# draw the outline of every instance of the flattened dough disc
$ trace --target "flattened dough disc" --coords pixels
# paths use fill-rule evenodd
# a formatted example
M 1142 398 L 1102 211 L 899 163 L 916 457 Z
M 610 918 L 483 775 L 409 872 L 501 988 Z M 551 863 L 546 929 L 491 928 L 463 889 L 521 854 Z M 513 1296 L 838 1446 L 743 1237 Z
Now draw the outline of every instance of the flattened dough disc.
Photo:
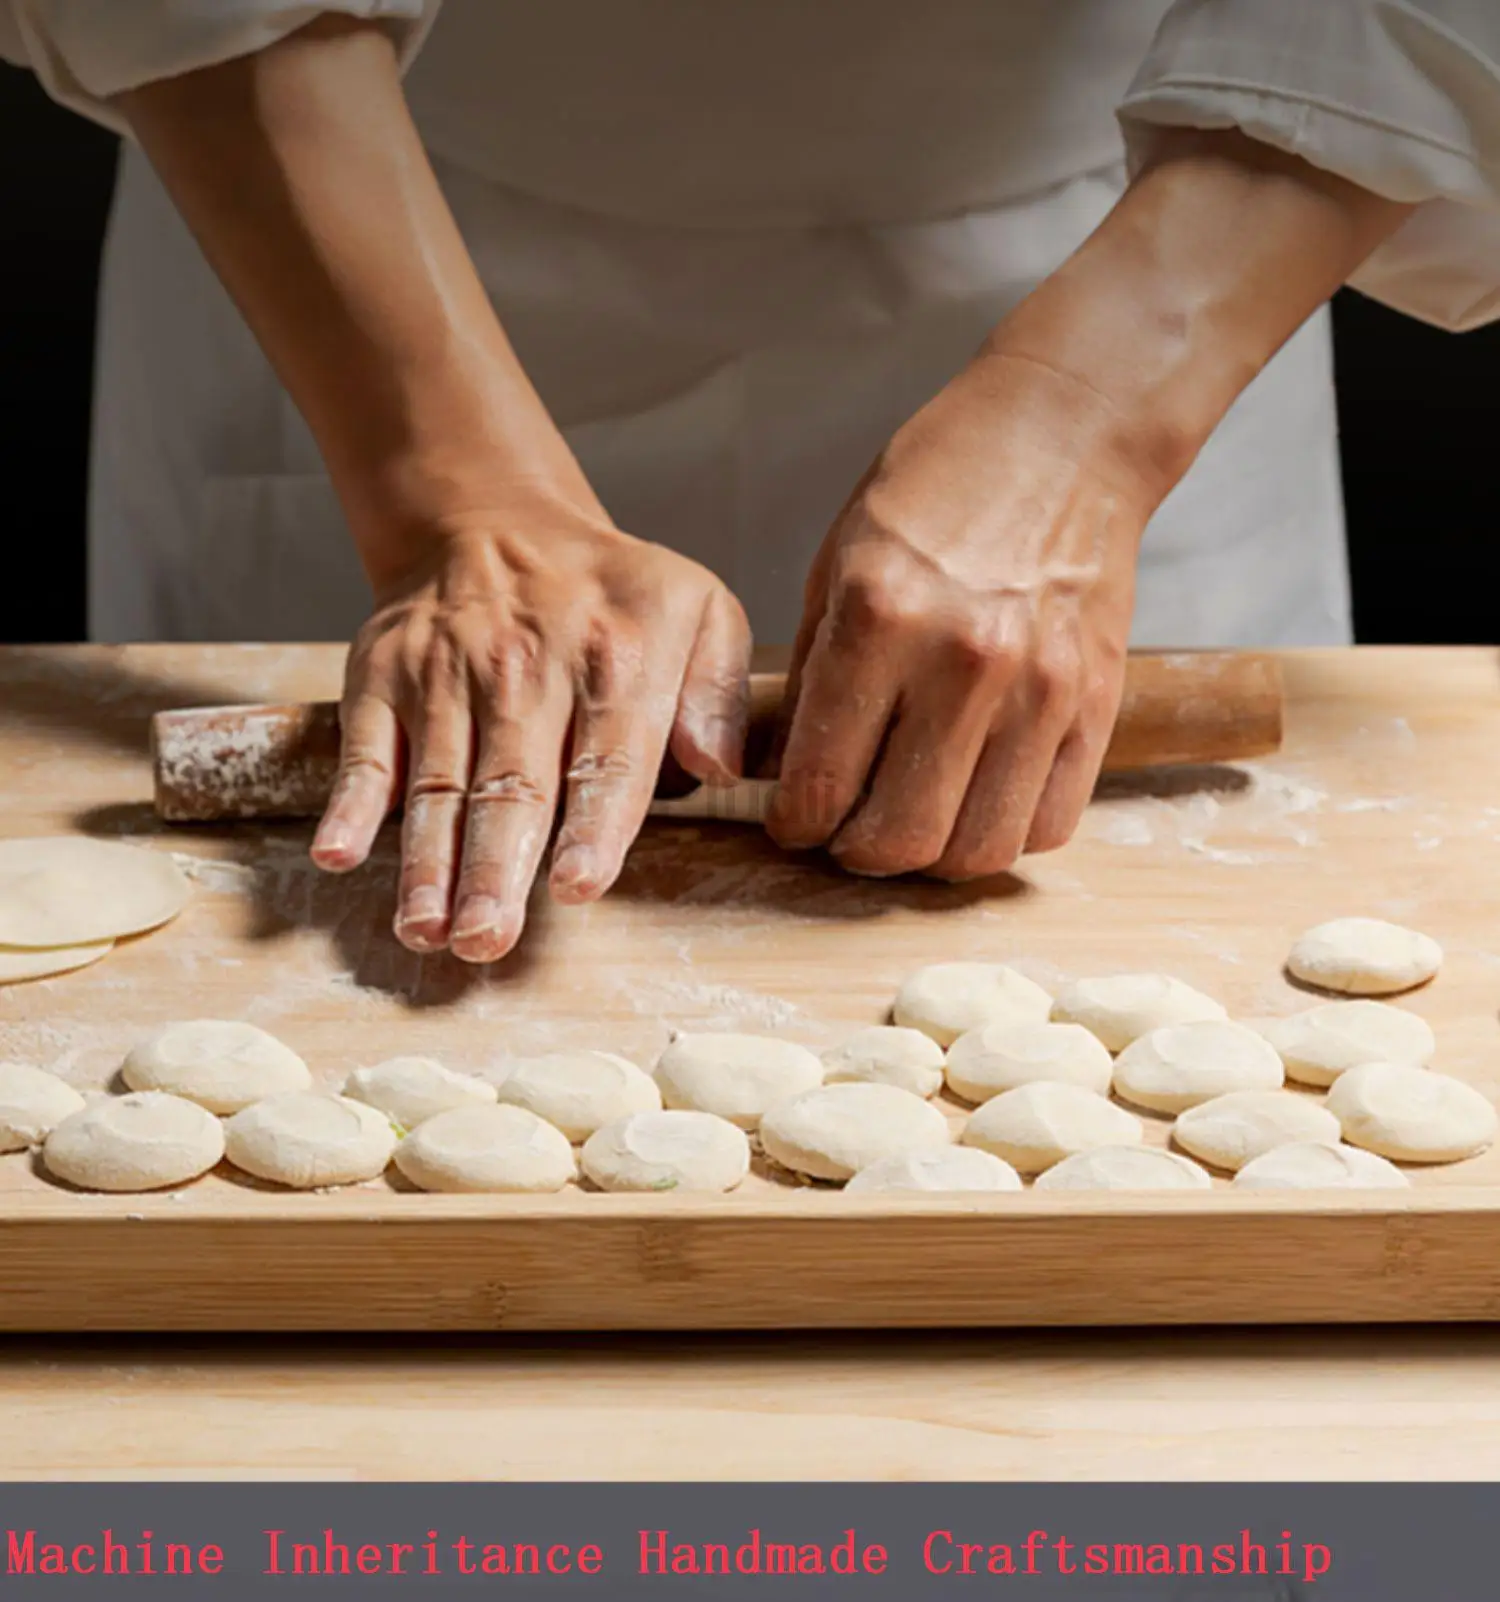
M 191 893 L 189 882 L 168 855 L 128 845 L 75 836 L 0 840 L 0 947 L 78 947 L 146 931 L 170 920 L 184 908 Z
M 110 939 L 83 945 L 43 948 L 0 947 L 0 985 L 50 977 L 67 973 L 86 967 L 106 956 L 114 948 L 114 941 Z

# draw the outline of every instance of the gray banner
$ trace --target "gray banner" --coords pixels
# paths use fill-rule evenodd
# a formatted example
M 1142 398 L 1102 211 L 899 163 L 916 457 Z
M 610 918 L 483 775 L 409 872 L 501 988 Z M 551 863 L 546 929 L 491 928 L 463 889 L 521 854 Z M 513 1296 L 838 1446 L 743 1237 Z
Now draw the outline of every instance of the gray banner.
M 57 1484 L 0 1486 L 0 1593 L 14 1602 L 173 1597 L 240 1602 L 310 1594 L 461 1598 L 498 1591 L 515 1599 L 714 1599 L 847 1597 L 864 1602 L 982 1602 L 999 1596 L 1110 1602 L 1472 1602 L 1496 1592 L 1493 1553 L 1500 1501 L 1490 1486 L 847 1484 L 257 1484 Z

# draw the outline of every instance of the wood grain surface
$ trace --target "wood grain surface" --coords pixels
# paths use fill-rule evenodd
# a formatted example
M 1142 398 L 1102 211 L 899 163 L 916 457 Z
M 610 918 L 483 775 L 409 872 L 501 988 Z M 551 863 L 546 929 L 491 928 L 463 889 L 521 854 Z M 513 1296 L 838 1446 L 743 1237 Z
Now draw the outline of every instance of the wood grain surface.
M 1490 1480 L 1500 1473 L 1500 1334 L 1483 1330 L 1240 1331 L 667 1337 L 491 1337 L 325 1341 L 172 1339 L 0 1340 L 0 1480 L 40 1479 L 1045 1480 Z
M 333 648 L 122 648 L 0 653 L 0 835 L 82 829 L 178 852 L 200 890 L 178 923 L 73 976 L 0 990 L 0 1055 L 45 1063 L 85 1086 L 105 1083 L 132 1041 L 154 1024 L 187 1016 L 247 1017 L 287 1039 L 332 1087 L 353 1067 L 401 1052 L 431 1052 L 457 1068 L 496 1070 L 510 1057 L 566 1045 L 602 1044 L 649 1063 L 674 1027 L 741 1027 L 822 1044 L 879 1017 L 906 971 L 957 956 L 1013 961 L 1041 979 L 1146 968 L 1169 970 L 1221 997 L 1238 1016 L 1285 1013 L 1309 1001 L 1280 972 L 1289 941 L 1308 924 L 1348 912 L 1395 917 L 1437 936 L 1449 953 L 1438 981 L 1402 1001 L 1436 1026 L 1440 1066 L 1500 1097 L 1500 944 L 1487 894 L 1500 866 L 1500 669 L 1492 652 L 1375 651 L 1296 654 L 1286 658 L 1288 745 L 1274 761 L 1106 783 L 1072 846 L 980 887 L 852 881 L 818 858 L 785 859 L 755 832 L 731 826 L 652 824 L 609 901 L 583 910 L 537 904 L 525 948 L 492 972 L 404 953 L 388 935 L 396 846 L 386 839 L 368 871 L 339 881 L 311 870 L 305 824 L 168 829 L 152 817 L 145 730 L 150 711 L 168 706 L 325 699 L 336 691 L 341 657 Z M 23 1157 L 0 1160 L 0 1249 L 8 1269 L 0 1325 L 12 1329 L 539 1329 L 1494 1318 L 1500 1302 L 1500 1154 L 1418 1174 L 1411 1194 L 1332 1197 L 1050 1197 L 866 1199 L 782 1186 L 761 1173 L 732 1198 L 443 1198 L 401 1194 L 386 1184 L 294 1197 L 216 1175 L 171 1197 L 85 1198 L 48 1185 Z

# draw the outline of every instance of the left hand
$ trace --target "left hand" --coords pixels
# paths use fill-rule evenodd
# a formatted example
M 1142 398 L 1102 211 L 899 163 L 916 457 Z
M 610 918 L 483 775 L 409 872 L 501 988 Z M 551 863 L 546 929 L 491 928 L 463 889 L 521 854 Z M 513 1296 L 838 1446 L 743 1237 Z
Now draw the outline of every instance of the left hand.
M 813 565 L 788 688 L 789 723 L 769 828 L 784 848 L 827 846 L 846 869 L 871 876 L 920 871 L 954 881 L 1007 870 L 1025 852 L 1055 849 L 1072 835 L 1094 784 L 1119 706 L 1140 536 L 1160 494 L 1120 444 L 1117 411 L 1097 390 L 1031 355 L 998 348 L 986 351 L 897 435 L 841 513 Z

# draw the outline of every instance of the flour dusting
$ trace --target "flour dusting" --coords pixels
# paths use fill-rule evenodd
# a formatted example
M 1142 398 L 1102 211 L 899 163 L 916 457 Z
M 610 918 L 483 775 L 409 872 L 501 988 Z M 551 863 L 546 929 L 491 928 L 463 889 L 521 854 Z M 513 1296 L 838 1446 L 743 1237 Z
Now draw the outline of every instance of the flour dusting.
M 171 852 L 172 859 L 191 881 L 212 893 L 240 894 L 254 891 L 262 875 L 262 869 L 248 864 L 219 859 L 201 858 L 178 852 Z
M 1241 769 L 1251 776 L 1252 784 L 1251 795 L 1256 799 L 1270 802 L 1275 810 L 1286 816 L 1318 811 L 1328 799 L 1327 790 L 1292 773 L 1258 764 L 1247 764 Z
M 672 979 L 653 979 L 645 983 L 619 982 L 636 1014 L 663 1018 L 689 1015 L 697 1025 L 716 1028 L 772 1031 L 807 1025 L 808 1019 L 802 1008 L 786 1000 L 724 984 Z
M 1295 770 L 1248 762 L 1231 769 L 1204 769 L 1196 776 L 1175 773 L 1169 779 L 1141 780 L 1147 787 L 1145 794 L 1131 795 L 1131 780 L 1120 780 L 1106 787 L 1090 818 L 1090 836 L 1105 845 L 1133 848 L 1153 847 L 1184 852 L 1222 866 L 1251 867 L 1286 859 L 1284 845 L 1307 849 L 1321 842 L 1313 819 L 1328 806 L 1328 790 Z M 1221 838 L 1224 830 L 1267 839 L 1276 849 L 1259 849 L 1243 840 L 1231 841 Z M 1190 779 L 1202 788 L 1187 788 Z
M 1107 814 L 1093 836 L 1107 844 L 1122 846 L 1142 846 L 1152 844 L 1155 838 L 1154 831 L 1146 818 L 1136 813 Z

